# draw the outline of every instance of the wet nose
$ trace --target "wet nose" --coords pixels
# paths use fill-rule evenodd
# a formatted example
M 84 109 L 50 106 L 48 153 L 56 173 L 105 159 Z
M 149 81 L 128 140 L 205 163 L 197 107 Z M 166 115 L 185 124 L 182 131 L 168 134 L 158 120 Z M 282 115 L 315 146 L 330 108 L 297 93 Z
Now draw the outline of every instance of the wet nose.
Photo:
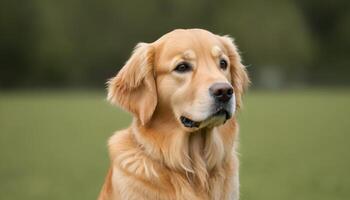
M 231 98 L 233 93 L 233 89 L 231 85 L 227 83 L 214 83 L 209 89 L 210 94 L 219 102 L 224 103 L 228 102 Z

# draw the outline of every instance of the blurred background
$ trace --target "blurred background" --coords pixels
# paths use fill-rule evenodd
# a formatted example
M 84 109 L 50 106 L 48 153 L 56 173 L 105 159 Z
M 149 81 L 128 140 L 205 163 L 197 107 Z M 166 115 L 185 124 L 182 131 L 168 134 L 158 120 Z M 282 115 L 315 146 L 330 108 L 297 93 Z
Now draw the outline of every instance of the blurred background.
M 105 81 L 115 75 L 128 58 L 137 42 L 151 42 L 175 28 L 203 28 L 215 33 L 234 37 L 250 74 L 252 85 L 244 100 L 245 108 L 239 116 L 241 127 L 241 200 L 267 199 L 302 200 L 319 199 L 346 200 L 350 195 L 350 135 L 350 77 L 350 0 L 272 0 L 268 1 L 252 0 L 201 1 L 197 0 L 100 1 L 88 0 L 33 1 L 1 0 L 0 5 L 0 159 L 0 199 L 95 199 L 101 186 L 109 164 L 106 145 L 107 138 L 116 130 L 126 127 L 130 122 L 131 116 L 105 102 Z

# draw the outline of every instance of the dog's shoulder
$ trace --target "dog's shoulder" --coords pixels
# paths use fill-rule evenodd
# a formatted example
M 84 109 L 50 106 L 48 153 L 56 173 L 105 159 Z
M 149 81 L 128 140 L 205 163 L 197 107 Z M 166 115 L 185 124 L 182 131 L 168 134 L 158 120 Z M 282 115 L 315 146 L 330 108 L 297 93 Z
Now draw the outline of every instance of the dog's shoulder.
M 110 158 L 113 160 L 118 153 L 119 155 L 120 151 L 122 151 L 128 148 L 130 141 L 130 133 L 129 129 L 125 129 L 123 130 L 117 131 L 109 138 L 108 143 L 108 147 L 110 155 Z
M 133 134 L 131 128 L 123 130 L 117 131 L 109 140 L 109 149 L 110 157 L 114 165 L 118 167 L 120 170 L 139 176 L 146 178 L 158 178 L 158 174 L 155 169 L 159 167 L 144 151 L 142 146 L 137 143 Z

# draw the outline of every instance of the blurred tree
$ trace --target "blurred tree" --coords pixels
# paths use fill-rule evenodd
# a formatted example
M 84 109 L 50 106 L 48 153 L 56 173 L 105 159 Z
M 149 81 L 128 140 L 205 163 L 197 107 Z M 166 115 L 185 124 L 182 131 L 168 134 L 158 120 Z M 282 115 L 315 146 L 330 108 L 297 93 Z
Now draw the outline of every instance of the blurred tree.
M 37 18 L 35 6 L 28 1 L 23 2 L 16 0 L 2 0 L 0 6 L 0 31 L 1 35 L 0 40 L 0 52 L 1 56 L 0 67 L 0 88 L 12 87 L 25 85 L 32 77 L 31 69 L 32 65 L 35 61 L 33 52 L 35 52 L 37 37 L 37 28 L 34 20 Z
M 311 83 L 326 85 L 332 85 L 349 84 L 350 80 L 347 75 L 350 73 L 350 60 L 348 55 L 350 55 L 350 1 L 342 0 L 334 0 L 330 1 L 322 0 L 307 0 L 309 1 L 296 0 L 304 15 L 307 23 L 312 32 L 312 35 L 317 45 L 317 51 L 310 68 L 308 72 Z

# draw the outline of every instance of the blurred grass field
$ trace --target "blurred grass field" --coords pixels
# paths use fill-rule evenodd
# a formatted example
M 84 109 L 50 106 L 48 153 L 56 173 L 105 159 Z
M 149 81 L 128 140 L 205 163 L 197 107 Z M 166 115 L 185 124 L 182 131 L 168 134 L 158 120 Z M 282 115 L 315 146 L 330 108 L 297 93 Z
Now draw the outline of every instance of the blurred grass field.
M 319 90 L 304 90 L 285 92 L 250 92 L 245 99 L 245 108 L 239 116 L 241 127 L 240 143 L 241 163 L 241 200 L 348 200 L 350 195 L 350 92 L 346 90 L 333 91 Z M 103 93 L 89 92 L 60 92 L 56 93 L 42 92 L 2 92 L 0 98 L 0 199 L 54 200 L 71 199 L 77 200 L 96 199 L 108 167 L 108 160 L 106 141 L 113 131 L 126 127 L 130 122 L 130 116 L 105 102 Z

